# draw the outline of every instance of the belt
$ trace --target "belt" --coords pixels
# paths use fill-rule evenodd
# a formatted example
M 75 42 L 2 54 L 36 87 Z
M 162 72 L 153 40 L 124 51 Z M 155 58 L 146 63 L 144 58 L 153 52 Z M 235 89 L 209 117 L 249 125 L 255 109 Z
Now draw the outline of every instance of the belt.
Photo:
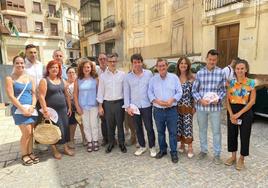
M 155 107 L 156 109 L 163 110 L 163 111 L 170 110 L 176 108 L 176 106 L 172 106 L 172 107 L 163 108 Z
M 122 99 L 117 99 L 119 100 L 114 100 L 108 101 L 110 100 L 104 100 L 104 102 L 108 103 L 112 103 L 112 104 L 116 103 L 121 102 L 124 100 Z

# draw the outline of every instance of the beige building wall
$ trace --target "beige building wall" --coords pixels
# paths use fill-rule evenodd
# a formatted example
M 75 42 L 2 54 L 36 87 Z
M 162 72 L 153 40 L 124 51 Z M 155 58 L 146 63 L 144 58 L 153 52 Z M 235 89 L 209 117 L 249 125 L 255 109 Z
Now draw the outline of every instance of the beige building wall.
M 177 58 L 182 55 L 196 56 L 200 56 L 202 47 L 201 43 L 202 33 L 201 15 L 202 15 L 202 1 L 187 0 L 174 0 L 170 1 L 160 0 L 141 0 L 139 1 L 127 1 L 126 6 L 127 13 L 126 26 L 126 53 L 128 58 L 134 53 L 141 53 L 145 59 L 154 59 L 158 57 Z
M 202 44 L 202 59 L 205 60 L 206 53 L 209 49 L 217 47 L 217 28 L 220 26 L 230 25 L 235 23 L 239 23 L 239 38 L 238 55 L 239 57 L 247 60 L 250 64 L 250 72 L 254 74 L 268 74 L 268 65 L 267 61 L 268 57 L 268 53 L 266 51 L 268 48 L 267 37 L 268 39 L 268 2 L 266 1 L 260 0 L 260 5 L 254 1 L 246 2 L 246 1 L 228 6 L 223 8 L 211 11 L 204 12 L 202 21 L 203 25 L 203 32 L 202 36 L 203 40 Z

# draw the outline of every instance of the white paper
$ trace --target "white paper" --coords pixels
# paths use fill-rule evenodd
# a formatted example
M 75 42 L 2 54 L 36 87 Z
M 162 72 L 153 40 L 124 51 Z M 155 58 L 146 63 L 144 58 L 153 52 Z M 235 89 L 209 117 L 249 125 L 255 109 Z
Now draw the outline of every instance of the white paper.
M 28 109 L 33 105 L 27 104 L 23 104 L 22 106 L 27 109 Z M 38 113 L 36 109 L 34 109 L 34 112 L 30 115 L 34 116 L 38 116 Z M 14 113 L 17 114 L 24 114 L 20 111 L 22 110 L 16 109 Z
M 55 109 L 48 107 L 47 108 L 50 118 L 50 120 L 54 122 L 55 123 L 59 122 L 58 121 L 58 114 Z M 44 110 L 40 109 L 40 112 L 43 113 L 43 111 Z
M 204 94 L 206 95 L 202 96 L 204 97 L 202 98 L 206 100 L 209 101 L 209 103 L 211 103 L 215 101 L 219 100 L 219 95 L 218 97 L 217 93 L 213 92 L 208 92 Z

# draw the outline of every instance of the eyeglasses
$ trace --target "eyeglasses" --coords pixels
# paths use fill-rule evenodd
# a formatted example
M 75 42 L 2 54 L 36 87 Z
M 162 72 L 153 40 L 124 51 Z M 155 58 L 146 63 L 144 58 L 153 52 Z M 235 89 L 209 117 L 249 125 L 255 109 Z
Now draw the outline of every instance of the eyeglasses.
M 106 60 L 106 58 L 99 58 L 99 60 Z
M 111 63 L 116 63 L 118 61 L 107 61 Z

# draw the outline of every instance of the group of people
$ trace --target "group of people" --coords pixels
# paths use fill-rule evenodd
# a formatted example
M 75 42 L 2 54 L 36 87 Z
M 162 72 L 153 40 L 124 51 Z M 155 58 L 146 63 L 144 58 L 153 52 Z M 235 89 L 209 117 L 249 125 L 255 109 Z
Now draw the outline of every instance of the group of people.
M 236 169 L 240 170 L 244 168 L 244 157 L 249 155 L 249 146 L 250 134 L 253 116 L 251 109 L 255 102 L 256 93 L 254 88 L 255 84 L 253 79 L 248 78 L 249 68 L 248 62 L 238 58 L 234 60 L 231 69 L 234 75 L 230 80 L 223 70 L 216 66 L 219 54 L 216 50 L 211 50 L 206 54 L 207 65 L 194 76 L 191 72 L 191 62 L 185 55 L 178 60 L 175 74 L 167 72 L 168 64 L 166 59 L 158 58 L 156 62 L 157 73 L 153 75 L 151 71 L 144 68 L 143 57 L 139 54 L 132 54 L 131 59 L 132 69 L 127 73 L 117 69 L 118 56 L 116 53 L 107 55 L 101 52 L 98 58 L 99 66 L 86 58 L 79 59 L 77 70 L 72 67 L 66 67 L 63 63 L 63 53 L 59 50 L 54 50 L 53 59 L 45 66 L 37 60 L 37 48 L 33 45 L 26 45 L 26 58 L 16 56 L 13 60 L 14 69 L 12 75 L 6 78 L 6 91 L 13 105 L 12 110 L 14 120 L 22 132 L 21 145 L 22 161 L 24 165 L 31 165 L 39 162 L 39 158 L 32 152 L 33 141 L 32 137 L 34 126 L 39 123 L 42 118 L 49 119 L 51 115 L 48 108 L 54 109 L 58 114 L 58 121 L 53 123 L 61 129 L 62 139 L 56 144 L 64 144 L 64 154 L 74 156 L 74 132 L 78 123 L 82 134 L 83 143 L 87 148 L 88 152 L 99 151 L 99 118 L 101 122 L 101 129 L 103 140 L 101 145 L 106 147 L 105 152 L 110 154 L 117 143 L 122 153 L 127 153 L 125 142 L 124 124 L 125 114 L 133 121 L 139 146 L 134 155 L 139 156 L 147 151 L 144 130 L 146 130 L 150 156 L 159 159 L 166 155 L 168 150 L 168 145 L 166 141 L 166 128 L 168 131 L 171 162 L 178 163 L 177 143 L 181 142 L 178 151 L 182 153 L 187 151 L 187 155 L 190 159 L 194 156 L 193 147 L 193 116 L 196 112 L 199 129 L 199 135 L 201 151 L 198 155 L 199 160 L 206 158 L 208 151 L 207 137 L 208 119 L 209 116 L 213 135 L 214 164 L 221 164 L 221 119 L 222 103 L 226 100 L 228 124 L 228 151 L 233 154 L 224 164 L 229 165 L 236 164 Z M 55 144 L 51 146 L 54 157 L 59 160 L 62 156 Z M 240 131 L 241 148 L 240 157 L 237 162 L 236 155 L 238 147 L 237 140 Z M 156 151 L 155 142 L 156 138 L 153 126 L 154 117 L 157 133 L 159 152 Z M 209 92 L 217 96 L 212 101 L 205 97 Z M 77 115 L 81 116 L 82 122 L 77 121 Z M 114 138 L 116 129 L 118 138 Z

